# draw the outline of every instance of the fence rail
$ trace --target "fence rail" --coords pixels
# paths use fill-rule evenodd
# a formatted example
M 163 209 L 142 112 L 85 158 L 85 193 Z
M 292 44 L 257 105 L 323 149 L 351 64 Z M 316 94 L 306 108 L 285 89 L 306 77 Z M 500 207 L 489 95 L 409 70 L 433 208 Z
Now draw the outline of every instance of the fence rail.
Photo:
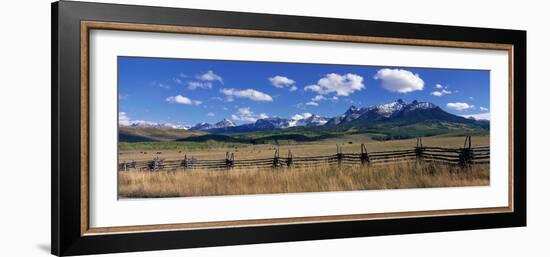
M 133 169 L 154 171 L 184 169 L 182 170 L 203 169 L 213 170 L 232 169 L 245 169 L 254 167 L 261 168 L 299 167 L 308 166 L 337 165 L 379 165 L 402 162 L 434 162 L 460 166 L 466 168 L 472 165 L 479 164 L 488 164 L 490 159 L 490 146 L 485 146 L 471 147 L 471 137 L 467 136 L 463 147 L 459 148 L 432 147 L 424 146 L 422 142 L 422 138 L 417 138 L 416 147 L 405 150 L 382 151 L 368 152 L 365 144 L 361 144 L 360 153 L 344 153 L 341 146 L 336 145 L 336 154 L 319 156 L 294 156 L 289 149 L 286 156 L 280 156 L 279 148 L 275 150 L 274 157 L 270 158 L 248 159 L 236 160 L 233 152 L 226 152 L 226 159 L 210 160 L 199 160 L 193 157 L 189 158 L 185 154 L 181 160 L 165 160 L 158 157 L 152 160 L 146 161 L 126 161 L 118 164 L 118 171 L 127 171 Z

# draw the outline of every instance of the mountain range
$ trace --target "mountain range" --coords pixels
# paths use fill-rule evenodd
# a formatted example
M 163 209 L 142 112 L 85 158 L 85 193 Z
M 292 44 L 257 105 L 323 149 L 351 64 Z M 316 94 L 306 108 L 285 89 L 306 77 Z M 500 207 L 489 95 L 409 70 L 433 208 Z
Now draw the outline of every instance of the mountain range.
M 205 131 L 212 133 L 240 133 L 247 132 L 262 131 L 276 129 L 285 129 L 295 127 L 302 127 L 321 126 L 327 123 L 328 119 L 317 115 L 307 114 L 303 115 L 296 115 L 300 117 L 284 118 L 274 117 L 259 119 L 255 122 L 236 126 L 233 123 L 233 126 L 219 126 L 215 128 L 208 129 Z M 191 130 L 195 129 L 193 127 Z
M 334 125 L 368 123 L 370 124 L 388 122 L 403 124 L 432 121 L 460 123 L 467 124 L 485 124 L 489 121 L 478 121 L 474 119 L 469 119 L 446 112 L 436 105 L 428 102 L 420 102 L 415 100 L 410 103 L 405 103 L 403 100 L 399 99 L 397 101 L 376 106 L 366 107 L 358 109 L 357 107 L 351 106 L 345 113 L 340 116 L 335 117 L 329 120 L 326 125 Z
M 409 103 L 399 99 L 394 102 L 378 105 L 359 108 L 353 105 L 340 115 L 333 117 L 324 117 L 309 113 L 286 118 L 274 117 L 259 119 L 252 123 L 237 125 L 226 118 L 215 124 L 201 123 L 183 129 L 193 132 L 202 132 L 208 134 L 232 134 L 256 132 L 261 133 L 270 131 L 277 134 L 327 136 L 333 136 L 344 133 L 370 133 L 379 135 L 380 139 L 392 139 L 455 133 L 487 133 L 490 125 L 489 120 L 476 120 L 455 115 L 445 111 L 433 103 L 417 101 L 415 100 Z M 210 138 L 206 135 L 200 138 Z
M 222 128 L 235 127 L 236 125 L 231 121 L 227 119 L 223 119 L 223 120 L 217 123 L 213 124 L 202 122 L 195 125 L 189 128 L 189 130 L 209 130 Z
M 179 129 L 188 130 L 192 127 L 188 125 L 175 124 L 171 123 L 159 123 L 147 121 L 139 120 L 134 120 L 128 126 L 124 126 L 124 127 L 128 127 L 155 128 L 164 128 Z
M 447 122 L 488 127 L 489 122 L 466 118 L 449 113 L 443 110 L 434 103 L 414 101 L 407 103 L 400 99 L 391 103 L 374 106 L 359 108 L 353 105 L 341 115 L 334 117 L 323 117 L 313 114 L 290 118 L 270 117 L 272 118 L 259 119 L 255 122 L 237 126 L 232 122 L 226 119 L 214 124 L 200 123 L 190 128 L 190 130 L 200 130 L 212 133 L 238 133 L 260 131 L 276 129 L 285 129 L 295 127 L 329 127 L 333 126 L 348 127 L 370 125 L 374 125 L 382 123 L 390 123 L 403 125 L 424 122 Z

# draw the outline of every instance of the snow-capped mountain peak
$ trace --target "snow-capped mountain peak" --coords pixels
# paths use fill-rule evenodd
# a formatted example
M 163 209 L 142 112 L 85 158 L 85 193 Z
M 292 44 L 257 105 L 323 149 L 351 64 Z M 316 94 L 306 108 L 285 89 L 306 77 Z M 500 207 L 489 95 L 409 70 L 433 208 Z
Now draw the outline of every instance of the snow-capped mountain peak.
M 385 117 L 390 117 L 396 113 L 402 110 L 406 105 L 406 104 L 403 100 L 399 99 L 395 102 L 384 104 L 377 106 L 377 113 Z
M 186 125 L 170 123 L 161 123 L 148 121 L 142 120 L 132 120 L 130 124 L 128 125 L 131 127 L 142 127 L 159 128 L 163 128 L 182 129 L 187 130 L 191 127 L 187 125 Z
M 230 120 L 224 118 L 223 120 L 215 124 L 214 123 L 214 127 L 219 128 L 228 127 L 232 127 L 236 126 L 235 123 Z
M 303 122 L 303 126 L 320 126 L 325 124 L 329 121 L 325 118 L 317 115 L 313 115 L 300 121 L 302 124 Z
M 353 105 L 345 111 L 342 115 L 329 119 L 327 123 L 329 125 L 337 125 L 343 123 L 349 122 L 360 118 L 364 120 L 369 119 L 391 118 L 396 116 L 404 111 L 412 111 L 418 109 L 427 109 L 436 108 L 437 106 L 431 103 L 425 102 L 419 102 L 415 100 L 410 103 L 405 102 L 401 99 L 397 99 L 396 101 L 389 103 L 360 108 L 360 109 Z
M 351 105 L 348 109 L 344 114 L 344 115 L 348 116 L 353 114 L 357 112 L 358 110 L 358 109 L 355 105 Z
M 445 112 L 432 103 L 415 101 L 408 103 L 398 98 L 395 102 L 359 108 L 354 105 L 352 105 L 341 115 L 330 118 L 326 118 L 321 116 L 306 112 L 307 113 L 296 114 L 289 118 L 274 117 L 259 119 L 252 123 L 237 125 L 232 121 L 228 119 L 224 119 L 216 123 L 212 124 L 204 122 L 198 123 L 192 127 L 182 125 L 166 123 L 158 123 L 142 121 L 133 121 L 130 126 L 139 126 L 186 129 L 195 130 L 206 130 L 216 132 L 238 131 L 242 132 L 257 131 L 273 129 L 284 129 L 293 127 L 308 126 L 338 125 L 350 122 L 377 122 L 392 119 L 409 120 L 436 119 L 443 119 L 461 121 L 452 115 Z
M 411 103 L 407 103 L 401 99 L 398 99 L 397 101 L 390 103 L 380 105 L 376 107 L 377 113 L 387 118 L 391 117 L 404 110 L 412 111 L 418 109 L 423 109 L 421 110 L 429 109 L 437 107 L 437 106 L 431 103 L 427 102 L 420 102 L 416 100 L 412 101 Z
M 229 120 L 224 118 L 223 120 L 214 124 L 212 124 L 204 122 L 197 123 L 197 124 L 190 128 L 190 130 L 205 130 L 221 128 L 234 127 L 236 126 L 233 122 Z
M 327 119 L 323 117 L 309 113 L 304 113 L 302 114 L 297 114 L 293 116 L 289 119 L 277 117 L 266 118 L 257 120 L 252 126 L 259 129 L 284 128 L 304 126 L 319 126 L 324 125 L 327 121 Z
M 431 103 L 427 102 L 419 102 L 415 100 L 409 105 L 409 110 L 422 109 L 429 109 L 437 107 L 437 106 Z
M 269 118 L 259 119 L 254 123 L 254 127 L 261 129 L 276 128 L 286 128 L 290 127 L 288 119 L 281 118 L 277 117 L 271 117 Z

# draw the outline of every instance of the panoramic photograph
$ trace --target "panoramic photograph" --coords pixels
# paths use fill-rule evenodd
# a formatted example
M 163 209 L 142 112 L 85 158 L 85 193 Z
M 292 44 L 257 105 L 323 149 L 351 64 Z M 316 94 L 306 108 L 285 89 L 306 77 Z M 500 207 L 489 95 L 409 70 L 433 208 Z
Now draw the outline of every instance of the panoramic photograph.
M 293 193 L 484 186 L 490 186 L 490 71 L 484 70 L 331 64 L 189 59 L 118 56 L 118 199 Z

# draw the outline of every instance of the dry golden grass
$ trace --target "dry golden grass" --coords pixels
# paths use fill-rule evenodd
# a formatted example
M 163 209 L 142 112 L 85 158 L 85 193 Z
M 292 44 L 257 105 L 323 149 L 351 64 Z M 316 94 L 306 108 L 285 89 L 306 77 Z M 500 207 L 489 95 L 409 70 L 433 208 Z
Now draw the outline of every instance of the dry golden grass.
M 197 171 L 162 171 L 158 172 L 140 171 L 119 172 L 119 197 L 126 198 L 169 197 L 202 196 L 254 194 L 283 193 L 343 191 L 358 190 L 387 189 L 446 187 L 475 186 L 484 186 L 489 185 L 489 165 L 475 165 L 468 170 L 457 167 L 440 164 L 418 164 L 413 163 L 388 164 L 377 166 L 336 166 L 269 169 L 259 170 Z

